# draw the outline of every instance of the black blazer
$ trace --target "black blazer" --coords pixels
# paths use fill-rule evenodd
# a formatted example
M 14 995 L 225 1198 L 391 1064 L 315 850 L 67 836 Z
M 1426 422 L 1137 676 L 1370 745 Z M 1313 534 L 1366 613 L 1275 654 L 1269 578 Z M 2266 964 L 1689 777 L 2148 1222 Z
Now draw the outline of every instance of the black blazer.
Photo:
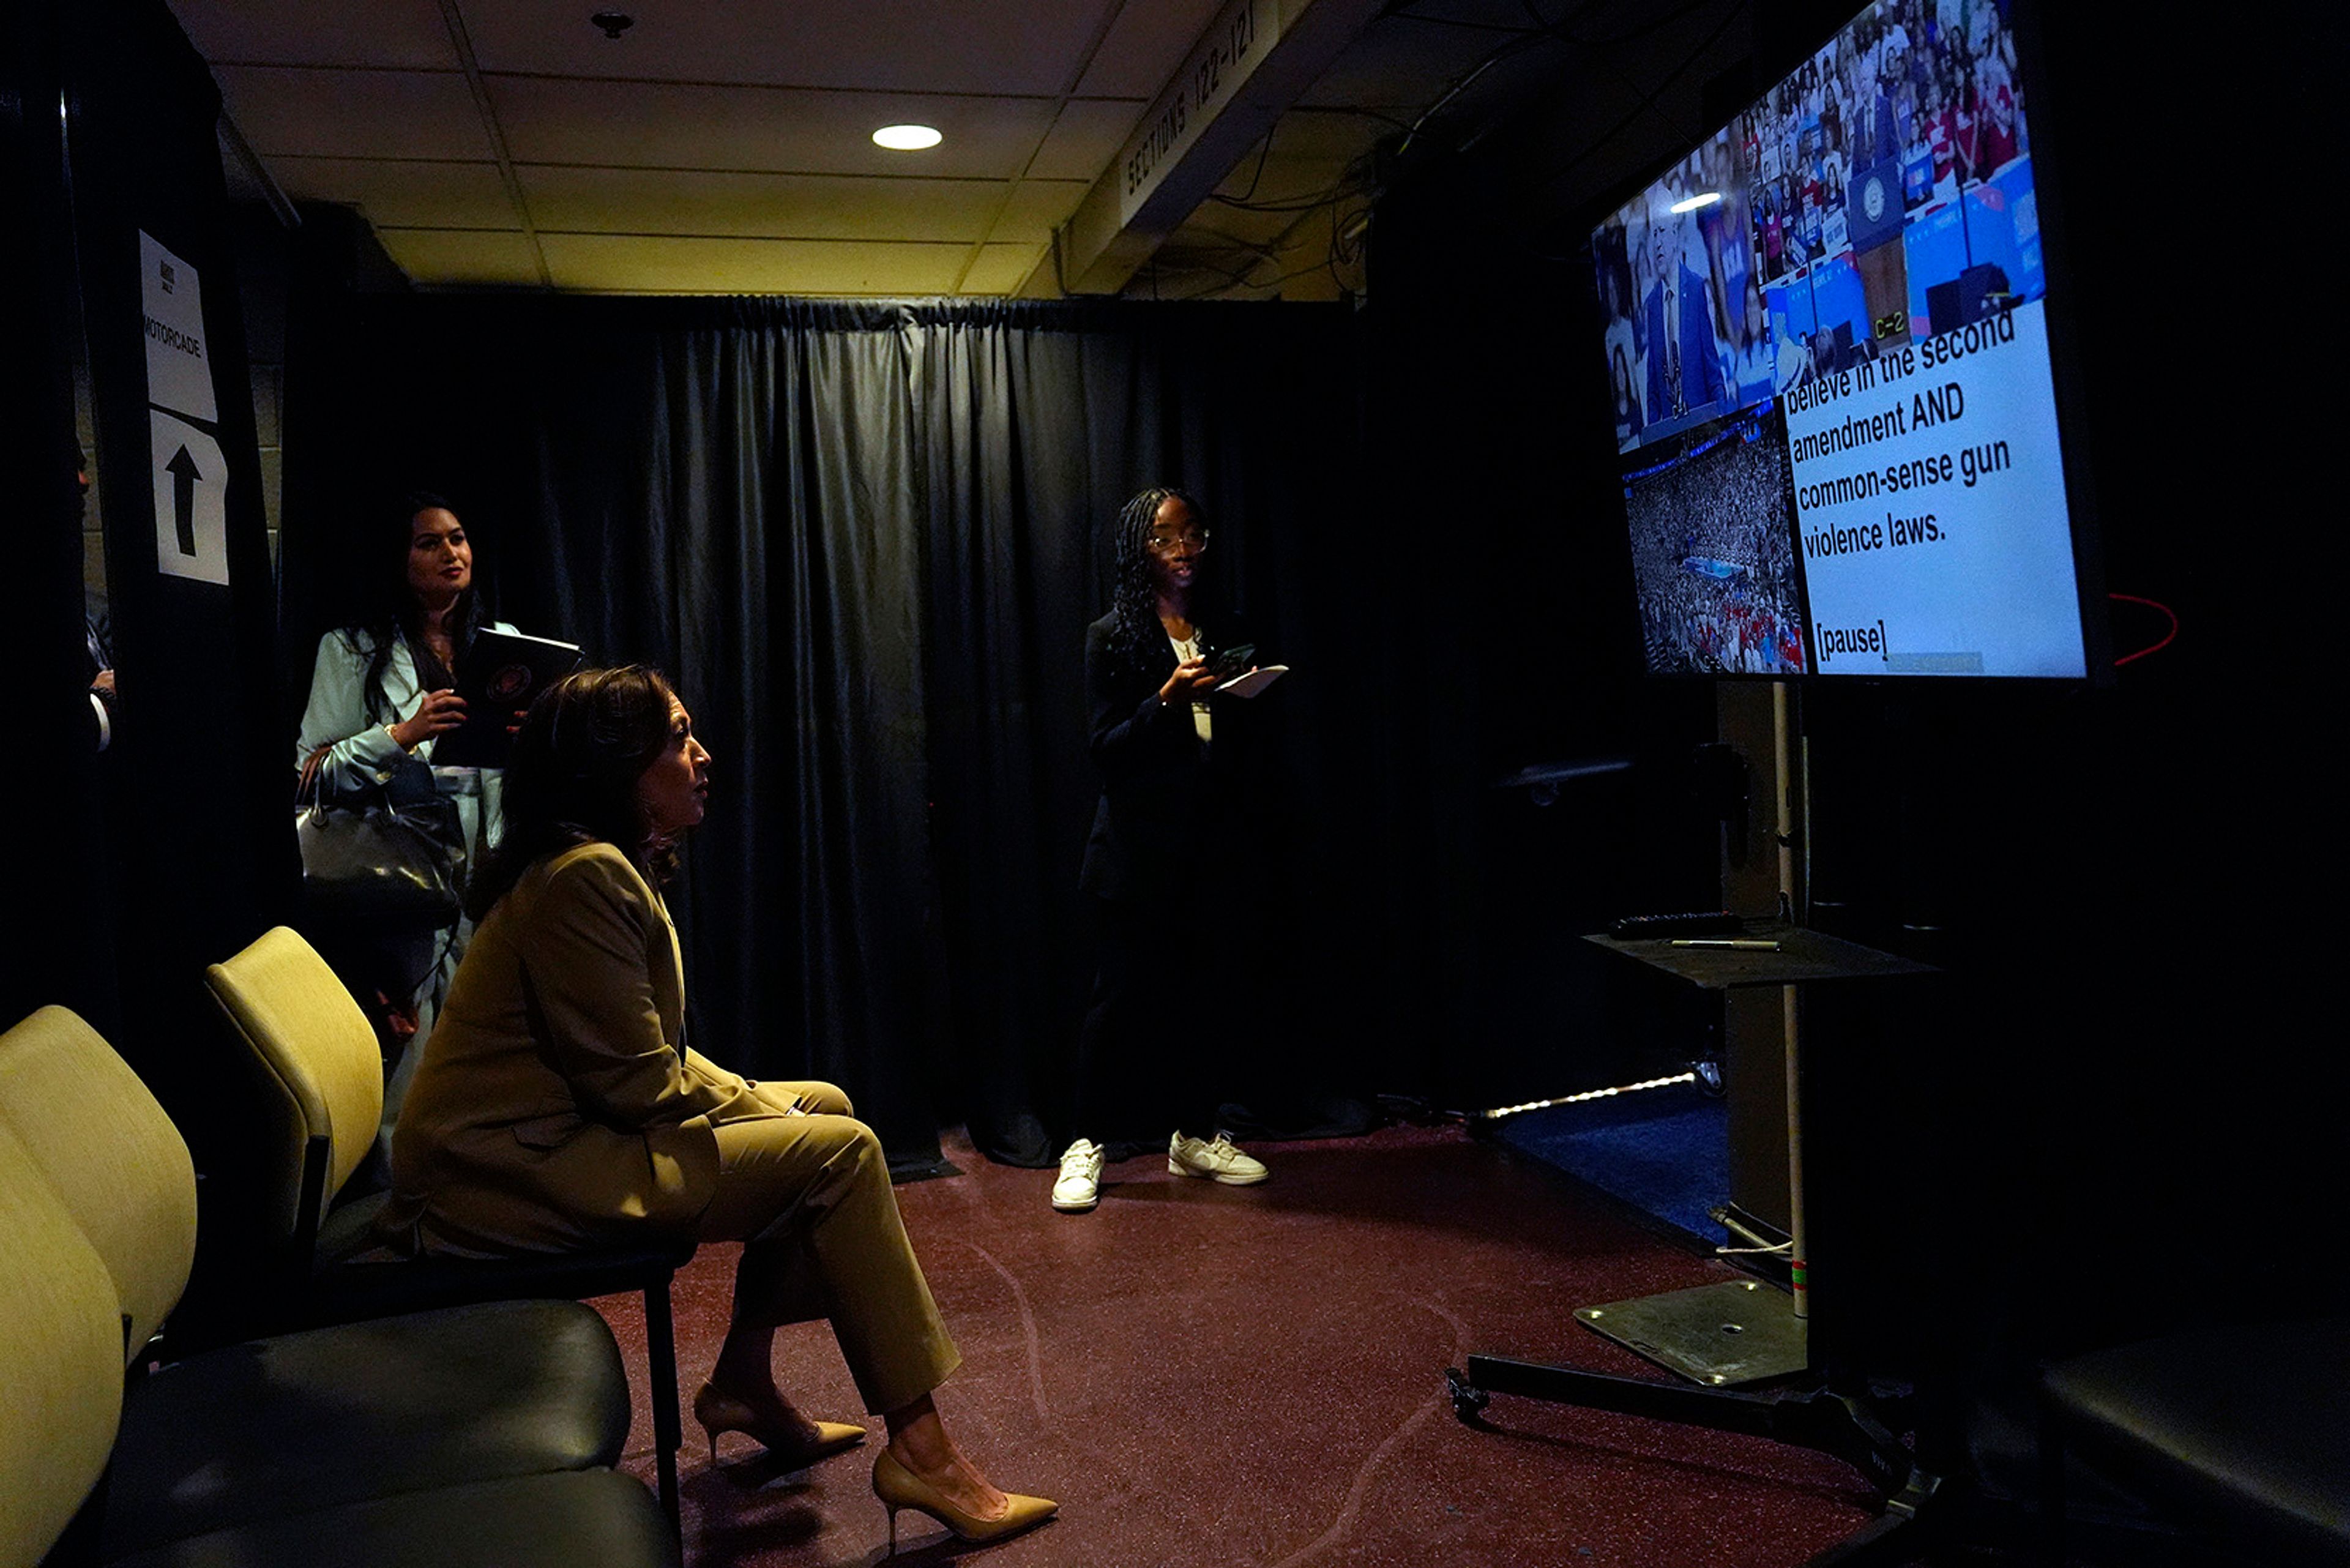
M 1082 864 L 1079 887 L 1100 898 L 1120 900 L 1154 897 L 1203 876 L 1213 876 L 1248 850 L 1243 842 L 1250 811 L 1246 781 L 1263 716 L 1263 700 L 1211 698 L 1213 745 L 1200 743 L 1187 704 L 1163 704 L 1157 694 L 1178 660 L 1163 635 L 1147 641 L 1139 669 L 1122 666 L 1110 651 L 1115 612 L 1088 626 L 1085 655 L 1092 756 L 1103 778 L 1103 789 Z M 1201 631 L 1211 648 L 1232 647 L 1254 639 L 1238 618 L 1227 615 Z M 1257 662 L 1271 661 L 1261 648 Z

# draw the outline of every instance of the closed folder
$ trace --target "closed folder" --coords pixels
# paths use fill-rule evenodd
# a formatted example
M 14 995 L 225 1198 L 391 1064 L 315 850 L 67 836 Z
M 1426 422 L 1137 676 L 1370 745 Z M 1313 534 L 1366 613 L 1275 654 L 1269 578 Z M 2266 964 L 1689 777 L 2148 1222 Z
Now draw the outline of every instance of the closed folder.
M 510 728 L 517 711 L 526 710 L 538 694 L 578 666 L 583 649 L 577 644 L 495 629 L 477 630 L 457 670 L 457 692 L 466 704 L 466 721 L 435 741 L 432 761 L 434 766 L 504 768 L 513 749 Z

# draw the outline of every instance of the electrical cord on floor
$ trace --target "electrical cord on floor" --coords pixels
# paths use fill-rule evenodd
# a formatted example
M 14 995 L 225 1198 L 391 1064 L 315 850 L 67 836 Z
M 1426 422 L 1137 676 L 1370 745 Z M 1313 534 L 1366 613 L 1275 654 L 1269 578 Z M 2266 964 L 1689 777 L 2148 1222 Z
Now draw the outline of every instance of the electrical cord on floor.
M 1698 1076 L 1692 1070 L 1623 1085 L 1606 1087 L 1562 1096 L 1467 1113 L 1467 1119 L 1491 1121 L 1523 1113 L 1565 1105 L 1584 1103 L 1622 1095 L 1695 1082 Z

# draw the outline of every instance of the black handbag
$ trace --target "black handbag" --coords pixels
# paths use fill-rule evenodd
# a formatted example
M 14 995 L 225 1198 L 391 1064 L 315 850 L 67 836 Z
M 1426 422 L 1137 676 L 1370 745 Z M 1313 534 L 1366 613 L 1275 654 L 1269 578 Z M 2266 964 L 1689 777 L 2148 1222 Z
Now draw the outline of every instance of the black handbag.
M 326 789 L 323 748 L 306 763 L 297 792 L 296 827 L 301 855 L 307 909 L 313 921 L 365 928 L 384 934 L 437 929 L 455 924 L 461 911 L 467 858 L 456 802 L 435 789 L 430 768 L 411 759 L 358 788 Z

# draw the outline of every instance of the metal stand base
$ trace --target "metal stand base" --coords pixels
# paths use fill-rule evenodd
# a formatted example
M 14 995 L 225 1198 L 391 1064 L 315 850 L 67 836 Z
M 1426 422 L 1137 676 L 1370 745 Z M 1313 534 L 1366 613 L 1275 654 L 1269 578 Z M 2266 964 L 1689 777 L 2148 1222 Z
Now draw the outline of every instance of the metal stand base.
M 1888 1568 L 1913 1561 L 1921 1550 L 1942 1478 L 1920 1469 L 1900 1438 L 1906 1401 L 1843 1394 L 1821 1386 L 1762 1396 L 1725 1386 L 1800 1370 L 1807 1365 L 1807 1325 L 1794 1306 L 1746 1281 L 1579 1311 L 1585 1324 L 1705 1386 L 1666 1385 L 1483 1355 L 1470 1355 L 1466 1373 L 1448 1368 L 1445 1375 L 1455 1413 L 1476 1426 L 1492 1393 L 1505 1393 L 1782 1440 L 1832 1454 L 1858 1469 L 1884 1500 L 1884 1514 L 1846 1542 L 1813 1558 L 1809 1568 Z M 1790 924 L 1750 927 L 1743 945 L 1678 948 L 1669 940 L 1585 939 L 1712 992 L 1774 985 L 1780 992 L 1789 1210 L 1788 1268 L 1797 1301 L 1808 1289 L 1798 988 L 1806 984 L 1930 972 L 1929 967 Z M 1790 919 L 1807 903 L 1809 875 L 1796 882 L 1793 847 L 1810 839 L 1807 766 L 1801 835 L 1794 819 L 1794 732 L 1787 684 L 1773 683 L 1773 732 L 1781 909 Z M 1786 1336 L 1757 1355 L 1749 1349 L 1781 1326 Z
M 1804 1370 L 1808 1366 L 1806 1324 L 1794 1314 L 1788 1297 L 1752 1281 L 1734 1281 L 1575 1310 L 1577 1319 L 1599 1334 L 1702 1386 L 1716 1387 L 1765 1381 Z
M 1919 1468 L 1889 1421 L 1900 1419 L 1875 1399 L 1822 1389 L 1769 1396 L 1715 1387 L 1693 1388 L 1478 1355 L 1469 1356 L 1467 1373 L 1449 1368 L 1444 1375 L 1455 1413 L 1465 1423 L 1479 1426 L 1492 1394 L 1507 1394 L 1772 1438 L 1832 1454 L 1859 1469 L 1885 1500 L 1885 1513 L 1852 1537 L 1812 1559 L 1806 1568 L 1889 1568 L 1915 1558 L 1942 1479 Z

